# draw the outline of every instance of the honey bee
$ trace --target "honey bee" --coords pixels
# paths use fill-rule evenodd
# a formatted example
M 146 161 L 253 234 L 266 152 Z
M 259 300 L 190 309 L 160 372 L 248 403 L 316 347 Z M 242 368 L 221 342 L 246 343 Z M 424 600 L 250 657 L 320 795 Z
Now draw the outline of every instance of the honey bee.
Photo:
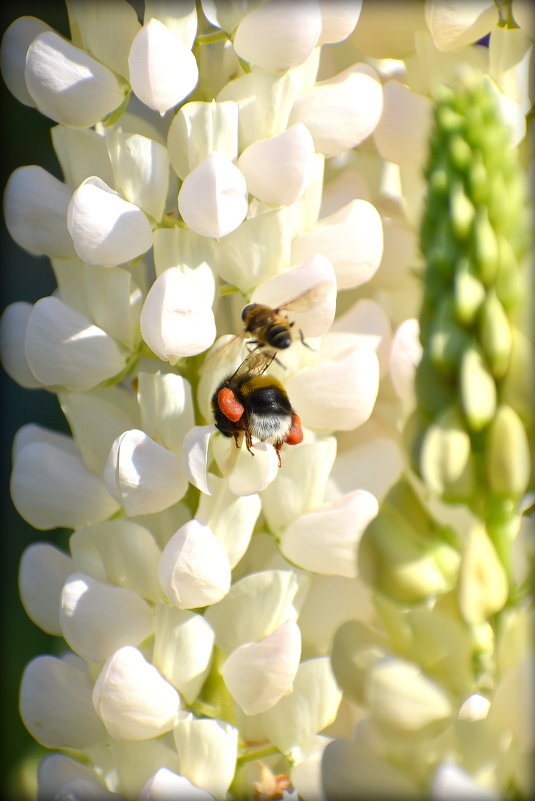
M 274 308 L 264 304 L 256 303 L 250 303 L 243 308 L 241 315 L 245 327 L 240 335 L 249 335 L 253 338 L 247 342 L 261 348 L 266 347 L 275 351 L 289 348 L 296 337 L 294 330 L 295 320 L 290 320 L 285 312 L 301 312 L 308 311 L 321 301 L 328 292 L 332 291 L 332 283 L 327 281 L 316 285 L 306 290 L 290 300 Z M 301 330 L 297 329 L 301 342 L 308 347 Z
M 285 389 L 277 379 L 263 374 L 275 357 L 275 352 L 271 353 L 255 349 L 247 356 L 234 373 L 229 376 L 220 383 L 214 393 L 211 401 L 217 429 L 226 437 L 234 437 L 236 447 L 240 448 L 244 436 L 247 449 L 251 454 L 252 438 L 273 444 L 281 467 L 280 450 L 283 444 L 295 445 L 302 441 L 303 435 L 299 416 L 293 409 Z
M 241 315 L 244 326 L 241 331 L 230 340 L 211 354 L 210 359 L 221 356 L 222 352 L 247 336 L 252 337 L 246 341 L 247 346 L 252 346 L 251 353 L 260 348 L 276 357 L 277 352 L 287 349 L 297 337 L 297 333 L 303 345 L 310 347 L 305 341 L 303 333 L 300 329 L 295 329 L 295 320 L 289 319 L 286 312 L 303 312 L 310 311 L 314 306 L 322 301 L 334 289 L 331 281 L 325 281 L 312 287 L 286 302 L 274 308 L 268 305 L 259 303 L 250 303 L 242 309 Z

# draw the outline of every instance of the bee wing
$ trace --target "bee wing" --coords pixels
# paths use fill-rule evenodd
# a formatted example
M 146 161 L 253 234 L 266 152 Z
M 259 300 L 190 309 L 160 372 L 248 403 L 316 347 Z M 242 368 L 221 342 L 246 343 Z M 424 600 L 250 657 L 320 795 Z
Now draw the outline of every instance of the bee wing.
M 239 366 L 231 378 L 240 377 L 245 374 L 255 376 L 263 374 L 273 361 L 276 355 L 275 351 L 258 346 L 253 350 L 247 356 Z
M 206 358 L 206 365 L 212 365 L 216 360 L 218 361 L 223 358 L 230 357 L 232 350 L 234 349 L 238 352 L 241 347 L 245 333 L 245 329 L 244 329 L 235 335 L 218 347 L 217 347 L 208 354 Z M 232 355 L 236 357 L 237 353 Z
M 277 311 L 286 311 L 303 312 L 308 311 L 318 304 L 324 301 L 333 290 L 333 285 L 331 281 L 325 281 L 317 285 L 306 290 L 302 293 L 277 307 Z

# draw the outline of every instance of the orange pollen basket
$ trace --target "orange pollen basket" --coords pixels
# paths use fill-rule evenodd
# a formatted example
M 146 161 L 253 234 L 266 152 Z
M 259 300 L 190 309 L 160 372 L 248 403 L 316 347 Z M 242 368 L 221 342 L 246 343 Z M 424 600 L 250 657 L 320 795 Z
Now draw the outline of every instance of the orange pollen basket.
M 232 390 L 225 387 L 218 392 L 217 398 L 218 406 L 227 419 L 233 422 L 239 421 L 244 412 L 244 407 L 236 398 Z

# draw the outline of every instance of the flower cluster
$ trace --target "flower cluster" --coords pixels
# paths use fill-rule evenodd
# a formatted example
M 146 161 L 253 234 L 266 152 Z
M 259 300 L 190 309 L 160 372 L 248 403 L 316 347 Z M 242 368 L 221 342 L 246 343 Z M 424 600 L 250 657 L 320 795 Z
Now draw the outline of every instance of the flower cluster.
M 15 97 L 56 122 L 50 133 L 63 180 L 34 165 L 19 167 L 8 180 L 4 200 L 6 226 L 16 243 L 32 254 L 49 256 L 58 287 L 52 296 L 7 307 L 0 322 L 2 364 L 20 386 L 55 392 L 70 429 L 69 436 L 29 423 L 18 432 L 13 445 L 12 500 L 21 515 L 38 530 L 71 529 L 68 553 L 40 541 L 26 549 L 20 565 L 20 593 L 29 618 L 66 644 L 61 656 L 41 655 L 28 664 L 21 681 L 20 715 L 34 739 L 54 752 L 39 764 L 38 797 L 141 799 L 328 798 L 449 792 L 460 777 L 445 775 L 454 702 L 472 686 L 475 631 L 481 660 L 493 660 L 488 607 L 468 634 L 449 612 L 466 541 L 465 517 L 443 510 L 439 522 L 403 475 L 406 434 L 401 429 L 421 394 L 412 387 L 422 352 L 417 315 L 421 302 L 419 229 L 424 207 L 424 168 L 436 87 L 456 80 L 460 64 L 482 72 L 514 149 L 526 139 L 528 61 L 532 52 L 527 5 L 414 0 L 392 10 L 372 0 L 145 1 L 141 17 L 128 1 L 67 0 L 70 41 L 35 17 L 20 17 L 4 33 L 0 52 L 3 79 Z M 236 442 L 214 426 L 213 392 L 249 355 L 240 310 L 251 302 L 287 311 L 294 343 L 270 364 L 265 381 L 280 381 L 301 421 L 304 442 L 278 451 L 270 441 Z M 499 337 L 521 295 L 505 281 L 495 290 L 458 264 L 459 303 L 473 315 L 485 306 L 478 332 L 496 355 L 496 379 L 505 378 L 511 356 Z M 511 761 L 528 749 L 525 740 L 502 744 L 494 727 L 485 742 L 505 755 L 498 779 L 472 754 L 462 765 L 474 787 L 507 788 Z M 510 687 L 524 655 L 528 612 L 515 606 L 500 653 Z M 434 464 L 428 490 L 448 500 L 443 481 L 452 468 L 435 457 L 421 461 L 423 480 Z M 521 400 L 508 396 L 505 415 L 490 414 L 500 445 Z M 429 175 L 439 200 L 426 208 L 427 231 L 443 213 L 439 176 Z M 480 695 L 463 703 L 458 720 L 485 718 Z M 444 447 L 444 420 L 429 424 L 434 450 Z M 507 160 L 495 180 L 504 194 L 513 191 Z M 452 349 L 439 330 L 435 339 L 446 362 Z M 290 311 L 292 300 L 307 294 L 310 302 Z M 466 217 L 469 200 L 460 198 L 458 218 Z M 466 385 L 474 380 L 471 362 L 464 369 Z M 472 565 L 484 546 L 471 544 Z M 460 143 L 452 157 L 467 158 Z

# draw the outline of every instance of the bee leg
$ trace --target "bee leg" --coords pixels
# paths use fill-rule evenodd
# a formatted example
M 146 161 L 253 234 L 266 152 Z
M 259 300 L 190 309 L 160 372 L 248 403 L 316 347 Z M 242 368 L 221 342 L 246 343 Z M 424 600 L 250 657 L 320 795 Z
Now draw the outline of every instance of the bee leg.
M 252 441 L 250 433 L 246 430 L 245 435 L 246 447 L 250 454 L 253 456 L 255 455 L 252 450 Z
M 314 349 L 305 341 L 303 333 L 301 329 L 299 329 L 299 334 L 301 342 L 303 345 L 314 352 L 315 352 L 315 349 Z
M 282 465 L 282 461 L 281 459 L 280 450 L 281 448 L 283 443 L 281 442 L 279 443 L 274 445 L 275 450 L 276 450 L 278 461 L 278 465 L 279 469 Z

